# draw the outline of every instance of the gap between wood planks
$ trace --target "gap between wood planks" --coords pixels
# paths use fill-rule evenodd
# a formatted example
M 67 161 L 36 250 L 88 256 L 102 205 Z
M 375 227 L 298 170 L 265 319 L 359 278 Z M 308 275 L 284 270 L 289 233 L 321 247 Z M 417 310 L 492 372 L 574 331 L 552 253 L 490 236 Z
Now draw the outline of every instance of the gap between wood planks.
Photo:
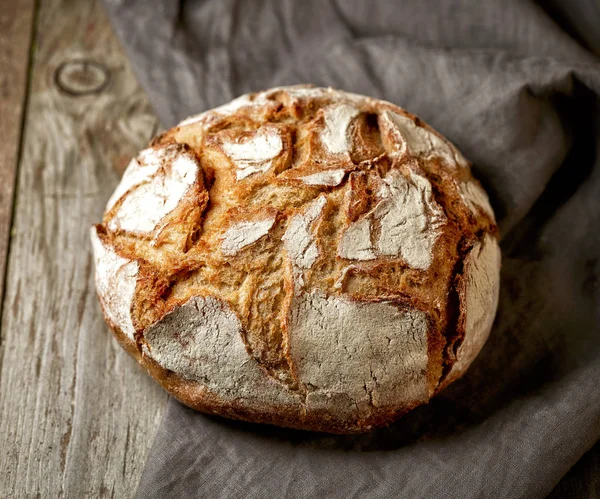
M 28 0 L 8 3 L 2 6 L 2 15 L 0 19 L 0 85 L 2 91 L 0 95 L 0 136 L 3 140 L 0 144 L 0 369 L 3 355 L 1 348 L 3 337 L 1 327 L 4 305 L 4 292 L 7 281 L 7 271 L 16 196 L 16 187 L 18 180 L 18 173 L 22 150 L 26 114 L 33 67 L 36 19 L 36 14 L 39 9 L 39 0 Z

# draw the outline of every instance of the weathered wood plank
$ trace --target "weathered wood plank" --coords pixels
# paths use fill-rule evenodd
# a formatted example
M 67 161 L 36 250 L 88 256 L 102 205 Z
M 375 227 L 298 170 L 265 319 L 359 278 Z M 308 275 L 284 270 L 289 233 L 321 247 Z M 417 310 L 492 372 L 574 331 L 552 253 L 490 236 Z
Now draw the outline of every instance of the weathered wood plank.
M 27 87 L 30 41 L 31 43 L 34 12 L 34 0 L 24 0 L 17 2 L 2 2 L 0 12 L 0 167 L 0 304 L 3 296 L 3 287 L 13 203 L 13 197 L 19 147 L 20 143 L 22 119 Z
M 122 166 L 150 137 L 158 123 L 143 92 L 139 88 L 102 10 L 93 0 L 43 0 L 38 16 L 31 89 L 26 117 L 2 321 L 3 341 L 0 347 L 0 497 L 131 497 L 135 490 L 166 396 L 117 345 L 104 325 L 95 296 L 89 240 L 89 225 L 100 219 L 104 205 L 120 176 L 110 165 Z

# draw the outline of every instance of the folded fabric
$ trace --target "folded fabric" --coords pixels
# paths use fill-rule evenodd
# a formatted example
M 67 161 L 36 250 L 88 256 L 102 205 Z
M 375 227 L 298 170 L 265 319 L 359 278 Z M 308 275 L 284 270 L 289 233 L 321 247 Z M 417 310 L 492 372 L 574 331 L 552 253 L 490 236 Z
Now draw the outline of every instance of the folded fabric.
M 500 306 L 490 339 L 466 376 L 434 399 L 391 426 L 362 435 L 335 436 L 253 425 L 198 414 L 171 400 L 155 441 L 137 494 L 138 498 L 272 498 L 384 498 L 388 497 L 527 498 L 545 497 L 600 436 L 600 302 L 599 298 L 600 230 L 600 59 L 554 21 L 537 3 L 524 1 L 460 0 L 359 1 L 279 0 L 204 0 L 131 2 L 104 0 L 117 32 L 164 125 L 169 127 L 191 114 L 219 105 L 242 93 L 281 84 L 312 82 L 387 99 L 422 117 L 457 144 L 488 191 L 502 231 L 503 266 Z

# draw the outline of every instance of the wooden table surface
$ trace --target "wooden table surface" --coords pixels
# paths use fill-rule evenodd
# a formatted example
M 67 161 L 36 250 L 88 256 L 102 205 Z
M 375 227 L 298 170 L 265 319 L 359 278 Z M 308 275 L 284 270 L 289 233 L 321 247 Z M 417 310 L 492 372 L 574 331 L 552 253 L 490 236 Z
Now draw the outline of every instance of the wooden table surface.
M 168 395 L 152 382 L 114 341 L 104 323 L 95 296 L 88 227 L 101 219 L 103 208 L 130 157 L 143 147 L 157 130 L 158 122 L 136 79 L 100 5 L 92 0 L 0 0 L 0 270 L 3 284 L 0 288 L 0 497 L 108 497 L 124 498 L 133 496 Z

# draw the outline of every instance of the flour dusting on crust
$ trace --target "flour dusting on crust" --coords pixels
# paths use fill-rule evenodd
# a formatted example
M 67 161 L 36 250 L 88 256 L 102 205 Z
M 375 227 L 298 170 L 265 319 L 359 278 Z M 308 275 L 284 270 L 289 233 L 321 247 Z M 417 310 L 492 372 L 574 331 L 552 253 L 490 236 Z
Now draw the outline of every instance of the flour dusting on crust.
M 372 221 L 372 217 L 365 217 L 351 224 L 343 233 L 338 248 L 338 254 L 341 258 L 357 260 L 372 260 L 377 257 L 374 250 L 372 242 L 372 232 L 371 227 Z
M 427 179 L 413 172 L 407 180 L 398 170 L 393 170 L 388 173 L 378 194 L 381 199 L 377 205 L 362 218 L 350 225 L 341 236 L 338 248 L 338 257 L 357 260 L 374 260 L 378 255 L 401 257 L 410 267 L 422 270 L 428 269 L 432 262 L 434 245 L 439 233 L 439 229 L 445 222 L 445 216 L 442 209 L 433 198 L 431 185 Z M 373 242 L 373 225 L 376 221 L 381 228 L 377 240 Z
M 257 241 L 269 233 L 277 217 L 273 216 L 268 218 L 260 220 L 248 220 L 237 223 L 230 227 L 225 233 L 222 240 L 221 249 L 223 254 L 230 256 L 237 254 L 241 250 Z
M 342 181 L 345 175 L 345 170 L 341 169 L 336 169 L 334 170 L 327 170 L 311 174 L 300 178 L 306 185 L 317 186 L 331 186 L 331 187 L 339 185 Z
M 157 171 L 160 164 L 157 160 L 148 164 L 141 164 L 138 160 L 134 158 L 130 162 L 120 182 L 110 198 L 106 206 L 106 211 L 110 210 L 116 203 L 120 199 L 132 188 L 149 179 Z
M 347 417 L 367 416 L 372 407 L 392 407 L 416 401 L 425 401 L 428 396 L 426 377 L 428 357 L 427 350 L 428 320 L 425 313 L 415 309 L 404 310 L 390 302 L 356 302 L 349 299 L 326 295 L 320 291 L 314 291 L 295 297 L 291 308 L 289 324 L 289 351 L 299 381 L 308 388 L 307 411 L 327 408 L 331 403 Z
M 145 335 L 149 355 L 163 367 L 186 379 L 200 382 L 212 392 L 229 401 L 240 399 L 251 406 L 286 406 L 298 404 L 299 398 L 265 373 L 249 355 L 242 340 L 242 324 L 227 302 L 211 296 L 195 296 L 168 313 L 158 322 L 147 329 Z
M 241 180 L 255 173 L 268 171 L 272 164 L 272 160 L 278 156 L 283 150 L 283 140 L 275 127 L 266 126 L 260 128 L 257 132 L 236 142 L 223 142 L 222 147 L 224 152 L 234 163 L 236 167 L 236 176 L 237 180 Z
M 442 209 L 435 201 L 432 194 L 431 185 L 427 179 L 413 172 L 408 180 L 397 171 L 391 171 L 385 179 L 387 190 L 384 201 L 375 208 L 374 217 L 380 221 L 381 232 L 377 244 L 377 250 L 379 254 L 389 256 L 401 256 L 410 267 L 425 270 L 431 265 L 434 244 L 439 234 L 438 230 L 445 221 L 445 216 Z
M 490 333 L 496 312 L 499 296 L 499 271 L 501 263 L 501 255 L 499 246 L 495 238 L 487 234 L 482 243 L 476 243 L 467 256 L 464 263 L 462 307 L 465 321 L 465 337 L 457 353 L 457 361 L 453 367 L 452 372 L 462 372 L 468 367 L 484 345 Z
M 294 285 L 297 293 L 304 284 L 304 271 L 310 269 L 319 257 L 320 251 L 316 240 L 315 235 L 321 215 L 327 203 L 326 197 L 322 195 L 311 203 L 304 213 L 297 214 L 292 217 L 282 238 L 284 242 L 284 247 L 290 260 L 293 274 Z
M 353 119 L 360 114 L 359 109 L 347 104 L 338 104 L 327 107 L 324 112 L 324 128 L 321 133 L 321 139 L 327 150 L 333 154 L 349 153 L 351 145 L 349 133 L 349 127 Z
M 275 87 L 260 94 L 259 95 L 269 98 L 280 92 L 285 92 L 294 104 L 298 104 L 302 101 L 316 99 L 326 97 L 330 91 L 330 89 L 300 84 L 302 85 L 298 85 Z
M 401 156 L 408 153 L 414 156 L 421 156 L 425 158 L 438 157 L 444 160 L 448 165 L 453 166 L 457 164 L 465 167 L 466 161 L 452 145 L 425 126 L 419 126 L 411 117 L 400 114 L 390 110 L 386 110 L 379 115 L 379 125 L 382 132 L 382 140 L 389 153 Z
M 136 287 L 139 268 L 138 263 L 117 255 L 114 249 L 104 244 L 98 235 L 96 227 L 92 227 L 90 232 L 95 264 L 95 279 L 98 295 L 108 319 L 126 335 L 129 339 L 133 340 L 135 331 L 131 316 L 131 307 Z
M 486 193 L 476 182 L 469 181 L 465 182 L 457 182 L 458 190 L 462 199 L 474 215 L 478 214 L 478 210 L 482 210 L 486 214 L 493 220 L 495 220 L 494 213 Z
M 132 159 L 125 171 L 120 182 L 113 193 L 106 206 L 106 211 L 110 210 L 129 190 L 138 185 L 149 180 L 159 169 L 162 165 L 165 157 L 169 152 L 169 148 L 147 148 L 139 153 L 137 158 Z
M 126 197 L 109 223 L 109 229 L 141 233 L 143 234 L 152 232 L 159 224 L 161 220 L 178 206 L 181 200 L 196 180 L 200 170 L 196 158 L 190 153 L 182 152 L 175 146 L 167 146 L 166 148 L 148 150 L 146 161 L 157 164 L 156 168 L 157 174 L 143 183 L 139 183 Z

